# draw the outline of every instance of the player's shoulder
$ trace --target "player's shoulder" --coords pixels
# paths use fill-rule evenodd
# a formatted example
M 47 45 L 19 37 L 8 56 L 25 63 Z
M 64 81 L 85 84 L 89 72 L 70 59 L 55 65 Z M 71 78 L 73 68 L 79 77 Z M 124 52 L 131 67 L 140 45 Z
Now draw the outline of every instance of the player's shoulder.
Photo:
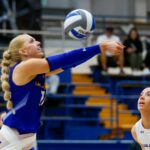
M 43 58 L 31 58 L 24 61 L 21 61 L 15 68 L 15 72 L 18 72 L 23 74 L 28 75 L 35 70 L 35 67 L 40 68 L 39 65 L 42 64 L 43 64 L 43 60 L 46 60 Z M 47 61 L 44 61 L 44 63 L 47 63 Z
M 133 138 L 136 142 L 138 142 L 136 132 L 136 125 L 133 125 L 131 129 L 131 133 Z
M 142 119 L 139 120 L 132 126 L 131 131 L 132 133 L 132 131 L 135 132 L 136 132 L 136 127 L 137 129 L 140 124 L 141 120 Z
M 137 133 L 136 132 L 141 120 L 138 121 L 133 125 L 131 129 L 131 133 L 135 141 L 138 142 Z
M 141 119 L 138 121 L 132 126 L 131 131 L 132 136 L 135 141 L 139 144 L 140 144 L 140 145 L 142 149 L 143 150 L 144 150 L 144 148 L 143 143 L 142 145 L 138 138 L 139 135 L 138 134 L 136 131 L 137 131 L 137 127 L 138 129 L 141 121 Z
M 134 124 L 131 129 L 131 131 L 132 135 L 136 133 L 136 124 Z

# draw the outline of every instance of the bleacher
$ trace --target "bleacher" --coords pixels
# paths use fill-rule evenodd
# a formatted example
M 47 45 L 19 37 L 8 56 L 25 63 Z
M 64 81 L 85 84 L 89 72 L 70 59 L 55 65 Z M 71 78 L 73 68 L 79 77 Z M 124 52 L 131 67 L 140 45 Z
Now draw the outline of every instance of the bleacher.
M 62 141 L 69 141 L 83 141 L 82 145 L 86 141 L 99 141 L 99 143 L 93 145 L 98 145 L 107 149 L 106 142 L 107 140 L 117 142 L 125 141 L 125 143 L 119 146 L 124 146 L 124 150 L 131 146 L 130 145 L 133 139 L 130 132 L 131 128 L 139 118 L 139 115 L 135 107 L 139 93 L 138 92 L 148 85 L 148 83 L 139 81 L 137 86 L 137 81 L 120 81 L 116 82 L 115 95 L 113 90 L 114 84 L 112 87 L 111 82 L 107 83 L 97 83 L 93 82 L 93 76 L 88 74 L 72 74 L 72 83 L 65 83 L 60 85 L 58 93 L 54 95 L 47 95 L 48 100 L 45 106 L 44 113 L 45 116 L 42 117 L 43 123 L 43 135 L 38 137 L 39 141 L 39 145 L 42 146 L 41 139 L 48 140 L 49 145 L 57 149 L 58 147 L 54 144 L 55 142 L 60 144 L 62 139 Z M 115 150 L 118 149 L 114 145 Z M 87 146 L 83 145 L 84 149 Z M 66 149 L 68 146 L 66 143 Z M 53 145 L 51 142 L 54 141 Z M 61 91 L 63 87 L 63 92 Z
M 118 138 L 118 129 L 120 133 L 119 138 L 123 139 L 132 140 L 132 138 L 130 134 L 130 130 L 133 125 L 138 119 L 136 108 L 135 108 L 137 96 L 133 98 L 130 94 L 134 92 L 130 89 L 128 93 L 122 92 L 126 90 L 117 87 L 119 95 L 112 95 L 115 93 L 111 93 L 112 89 L 112 85 L 107 83 L 108 84 L 93 83 L 92 78 L 88 75 L 74 74 L 72 77 L 72 83 L 67 84 L 62 84 L 59 89 L 60 93 L 53 95 L 47 95 L 47 101 L 45 105 L 44 114 L 42 118 L 44 122 L 44 139 L 48 139 L 77 140 L 106 140 L 110 139 L 110 140 Z M 137 95 L 137 89 L 134 85 L 134 91 Z M 124 84 L 127 84 L 126 80 Z M 124 96 L 124 98 L 119 98 Z M 57 138 L 57 134 L 59 135 Z M 135 110 L 128 110 L 133 109 Z

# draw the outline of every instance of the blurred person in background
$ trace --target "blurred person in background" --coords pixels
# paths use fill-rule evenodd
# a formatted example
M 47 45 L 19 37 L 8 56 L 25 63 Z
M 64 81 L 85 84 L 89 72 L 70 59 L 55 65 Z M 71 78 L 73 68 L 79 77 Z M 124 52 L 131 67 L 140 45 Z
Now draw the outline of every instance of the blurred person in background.
M 144 63 L 146 66 L 147 67 L 150 69 L 150 36 L 147 36 L 145 40 L 145 44 L 146 54 L 144 61 Z
M 123 58 L 124 56 L 122 52 L 121 54 L 117 56 L 113 56 L 109 51 L 108 49 L 106 52 L 100 55 L 98 55 L 98 63 L 100 68 L 102 68 L 103 73 L 107 73 L 108 69 L 108 67 L 115 67 L 119 66 L 120 68 L 120 73 L 124 73 L 123 69 L 124 65 L 124 58 Z M 105 33 L 101 35 L 98 36 L 97 39 L 96 43 L 110 41 L 114 41 L 119 42 L 121 41 L 119 37 L 113 33 L 114 29 L 113 27 L 108 27 L 105 29 Z
M 124 50 L 125 66 L 127 66 L 131 67 L 133 71 L 135 71 L 140 70 L 143 64 L 142 54 L 143 50 L 142 43 L 139 36 L 138 31 L 136 28 L 132 28 L 129 32 L 129 33 L 126 40 L 124 41 L 124 45 L 126 46 Z
M 60 82 L 60 79 L 58 75 L 54 75 L 46 77 L 46 83 L 47 87 L 46 90 L 46 94 L 56 94 L 57 93 Z

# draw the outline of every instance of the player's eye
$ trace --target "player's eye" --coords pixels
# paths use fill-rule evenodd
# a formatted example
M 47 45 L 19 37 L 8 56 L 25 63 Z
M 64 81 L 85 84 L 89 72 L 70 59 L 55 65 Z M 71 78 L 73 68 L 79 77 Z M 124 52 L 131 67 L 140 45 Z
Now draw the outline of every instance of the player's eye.
M 31 38 L 29 42 L 32 43 L 36 40 L 32 38 Z
M 150 96 L 150 92 L 147 92 L 146 95 L 149 96 Z

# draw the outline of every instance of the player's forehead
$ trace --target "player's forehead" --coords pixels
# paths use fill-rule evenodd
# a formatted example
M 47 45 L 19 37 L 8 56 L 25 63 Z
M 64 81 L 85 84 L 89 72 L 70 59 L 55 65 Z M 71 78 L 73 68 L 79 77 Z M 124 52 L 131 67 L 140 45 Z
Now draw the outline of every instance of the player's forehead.
M 22 34 L 23 38 L 30 40 L 28 39 L 35 39 L 33 37 L 27 34 L 23 34 L 23 36 Z
M 150 87 L 148 87 L 144 89 L 143 90 L 141 93 L 150 92 Z
M 34 41 L 36 41 L 34 40 L 36 39 L 31 36 L 27 34 L 24 34 L 23 36 L 22 34 L 24 41 L 25 44 L 30 43 Z

